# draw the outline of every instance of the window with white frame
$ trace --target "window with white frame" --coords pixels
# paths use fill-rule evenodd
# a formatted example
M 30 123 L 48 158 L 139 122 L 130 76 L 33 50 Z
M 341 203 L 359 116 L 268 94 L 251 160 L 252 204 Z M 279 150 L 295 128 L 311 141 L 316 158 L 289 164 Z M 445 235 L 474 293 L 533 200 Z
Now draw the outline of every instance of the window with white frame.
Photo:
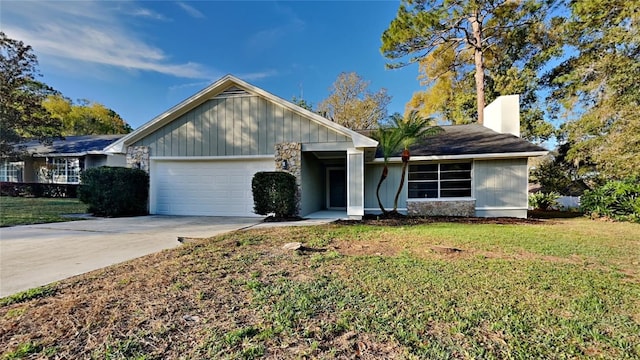
M 471 162 L 455 162 L 453 163 L 421 163 L 409 165 L 408 180 L 408 198 L 413 199 L 436 198 L 446 198 L 471 197 Z
M 47 162 L 48 178 L 49 176 L 51 182 L 56 183 L 80 183 L 80 174 L 81 168 L 80 159 L 76 158 L 49 158 Z
M 22 182 L 22 170 L 24 166 L 24 162 L 18 162 L 2 161 L 0 164 L 0 181 L 7 182 Z

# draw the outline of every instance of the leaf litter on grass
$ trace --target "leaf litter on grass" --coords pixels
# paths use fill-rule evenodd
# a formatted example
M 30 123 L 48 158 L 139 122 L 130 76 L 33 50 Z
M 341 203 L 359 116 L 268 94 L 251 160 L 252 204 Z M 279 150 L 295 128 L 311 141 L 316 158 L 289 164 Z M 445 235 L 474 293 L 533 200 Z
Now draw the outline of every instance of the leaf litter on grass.
M 640 357 L 638 311 L 638 284 L 619 282 L 612 273 L 584 267 L 579 261 L 557 261 L 540 256 L 514 257 L 513 251 L 497 251 L 491 256 L 471 246 L 462 247 L 416 232 L 416 228 L 326 225 L 318 227 L 253 230 L 200 241 L 60 282 L 49 296 L 0 307 L 0 352 L 6 355 L 27 344 L 42 357 L 75 358 L 135 358 L 158 359 L 197 358 L 465 358 L 469 357 L 504 358 L 523 356 L 587 358 L 596 354 L 604 358 Z M 327 252 L 289 252 L 280 248 L 286 242 L 300 242 Z M 460 248 L 459 252 L 432 251 L 437 246 Z

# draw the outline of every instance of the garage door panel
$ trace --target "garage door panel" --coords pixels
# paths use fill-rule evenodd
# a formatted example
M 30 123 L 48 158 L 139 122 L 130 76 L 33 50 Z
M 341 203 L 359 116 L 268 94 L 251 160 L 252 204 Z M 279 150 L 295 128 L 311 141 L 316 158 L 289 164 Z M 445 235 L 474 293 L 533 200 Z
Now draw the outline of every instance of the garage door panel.
M 233 216 L 257 216 L 253 212 L 253 201 L 251 189 L 251 180 L 254 174 L 259 171 L 273 171 L 274 163 L 272 159 L 262 160 L 230 161 L 153 161 L 151 168 L 151 190 L 150 212 L 156 214 L 179 215 Z

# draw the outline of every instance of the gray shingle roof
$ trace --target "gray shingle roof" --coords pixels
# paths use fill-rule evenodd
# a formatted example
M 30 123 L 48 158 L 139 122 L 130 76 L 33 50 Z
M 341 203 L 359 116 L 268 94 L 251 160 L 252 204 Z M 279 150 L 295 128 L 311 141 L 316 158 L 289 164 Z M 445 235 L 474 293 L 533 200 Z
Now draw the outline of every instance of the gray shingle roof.
M 499 133 L 480 125 L 475 124 L 459 125 L 440 126 L 445 131 L 435 136 L 424 138 L 416 144 L 409 148 L 412 156 L 429 156 L 491 154 L 510 153 L 523 153 L 547 151 L 549 150 L 511 134 L 507 134 Z M 396 157 L 401 155 L 401 151 L 391 156 Z M 382 157 L 378 150 L 375 157 Z
M 81 156 L 90 153 L 101 153 L 104 148 L 110 144 L 125 136 L 122 133 L 117 135 L 94 135 L 72 136 L 67 136 L 63 139 L 54 139 L 51 145 L 44 145 L 38 141 L 34 140 L 16 145 L 19 149 L 27 152 L 32 155 L 36 156 L 40 155 L 57 156 Z

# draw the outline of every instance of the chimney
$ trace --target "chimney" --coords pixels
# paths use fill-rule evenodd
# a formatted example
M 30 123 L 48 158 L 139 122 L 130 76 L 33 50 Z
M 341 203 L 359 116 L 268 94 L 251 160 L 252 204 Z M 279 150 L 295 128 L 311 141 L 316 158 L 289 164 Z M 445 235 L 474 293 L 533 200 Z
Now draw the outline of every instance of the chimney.
M 520 118 L 519 95 L 504 95 L 497 98 L 490 104 L 485 107 L 484 112 L 484 126 L 494 131 L 501 133 L 508 133 L 520 137 Z

